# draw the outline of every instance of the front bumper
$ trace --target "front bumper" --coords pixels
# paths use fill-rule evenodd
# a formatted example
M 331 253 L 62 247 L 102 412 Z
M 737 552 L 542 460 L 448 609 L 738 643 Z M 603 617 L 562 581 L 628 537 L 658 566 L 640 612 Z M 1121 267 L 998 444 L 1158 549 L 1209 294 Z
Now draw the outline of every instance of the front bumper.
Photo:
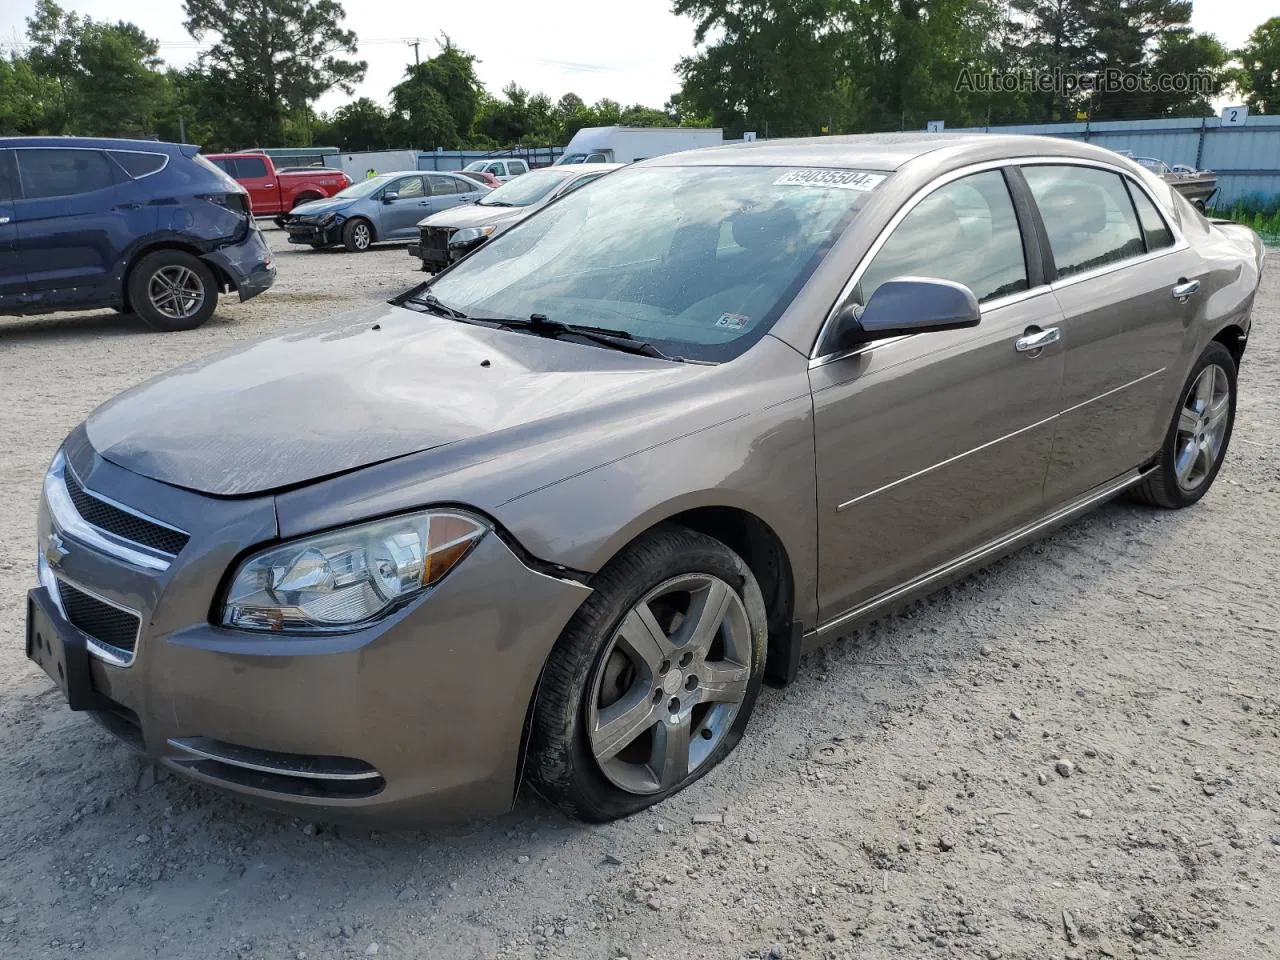
M 337 218 L 324 225 L 315 222 L 298 220 L 288 217 L 284 217 L 284 228 L 288 236 L 288 242 L 296 244 L 311 244 L 330 245 L 338 243 L 341 238 L 341 224 Z
M 542 666 L 562 628 L 590 591 L 582 583 L 550 577 L 527 567 L 495 532 L 484 538 L 462 565 L 429 594 L 371 628 L 345 635 L 293 638 L 225 629 L 209 623 L 223 576 L 247 546 L 276 538 L 273 498 L 226 500 L 204 497 L 137 476 L 95 456 L 80 429 L 67 441 L 66 459 L 86 489 L 121 503 L 145 503 L 151 516 L 189 532 L 190 539 L 165 571 L 144 571 L 61 533 L 54 588 L 86 591 L 138 614 L 139 629 L 132 659 L 126 667 L 89 653 L 90 692 L 106 701 L 88 706 L 103 724 L 171 770 L 228 792 L 304 815 L 403 823 L 493 815 L 509 809 L 516 791 L 524 725 Z M 44 622 L 71 651 L 85 640 L 43 585 L 31 594 Z M 42 545 L 57 533 L 46 504 L 38 517 Z
M 270 288 L 275 280 L 277 271 L 273 255 L 261 231 L 254 226 L 243 241 L 218 248 L 202 257 L 221 269 L 230 279 L 242 302 L 260 294 Z

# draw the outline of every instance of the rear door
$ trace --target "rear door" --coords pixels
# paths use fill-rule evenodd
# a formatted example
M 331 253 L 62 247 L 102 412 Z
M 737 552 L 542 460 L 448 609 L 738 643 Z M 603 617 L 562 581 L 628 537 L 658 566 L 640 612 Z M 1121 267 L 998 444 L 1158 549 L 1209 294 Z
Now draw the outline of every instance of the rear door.
M 830 624 L 848 611 L 884 601 L 901 585 L 924 576 L 1040 515 L 1041 489 L 1052 440 L 1063 367 L 1063 345 L 1051 338 L 1062 317 L 1043 275 L 1033 230 L 1016 208 L 1002 170 L 988 169 L 944 182 L 915 203 L 874 247 L 851 296 L 864 305 L 879 284 L 900 276 L 923 276 L 960 282 L 972 289 L 981 306 L 981 322 L 974 328 L 899 337 L 811 360 L 810 379 L 814 405 L 817 472 L 820 618 Z M 1042 349 L 1026 350 L 1026 336 L 1049 332 Z
M 126 251 L 133 240 L 127 211 L 121 208 L 116 184 L 125 176 L 102 149 L 59 147 L 55 148 L 19 148 L 14 151 L 21 194 L 12 204 L 18 228 L 17 238 L 20 267 L 26 274 L 29 300 L 44 307 L 106 304 L 120 299 L 122 292 L 120 271 Z
M 431 200 L 426 191 L 423 174 L 403 177 L 384 188 L 383 195 L 396 194 L 396 199 L 383 202 L 379 205 L 380 226 L 379 239 L 405 239 L 417 237 L 417 222 L 431 213 Z
M 12 308 L 18 304 L 26 288 L 26 273 L 21 266 L 17 246 L 17 227 L 13 200 L 17 193 L 17 176 L 12 150 L 0 150 L 0 310 Z
M 430 212 L 433 213 L 448 209 L 470 200 L 472 192 L 467 183 L 463 183 L 461 179 L 437 174 L 427 174 L 426 179 L 430 197 Z
M 249 191 L 253 213 L 257 216 L 273 215 L 284 212 L 278 180 L 264 158 L 260 156 L 237 156 L 233 161 L 235 170 L 234 177 Z
M 1065 500 L 1135 468 L 1156 454 L 1172 413 L 1165 402 L 1166 393 L 1185 375 L 1178 361 L 1186 332 L 1203 317 L 1208 291 L 1196 286 L 1207 281 L 1207 268 L 1199 255 L 1175 235 L 1138 183 L 1110 168 L 1060 163 L 1025 165 L 1022 170 L 1041 216 L 1058 276 L 1052 287 L 1064 313 L 1063 334 L 1066 352 L 1062 403 L 1045 488 L 1049 503 Z M 1177 291 L 1194 287 L 1194 292 L 1181 298 Z

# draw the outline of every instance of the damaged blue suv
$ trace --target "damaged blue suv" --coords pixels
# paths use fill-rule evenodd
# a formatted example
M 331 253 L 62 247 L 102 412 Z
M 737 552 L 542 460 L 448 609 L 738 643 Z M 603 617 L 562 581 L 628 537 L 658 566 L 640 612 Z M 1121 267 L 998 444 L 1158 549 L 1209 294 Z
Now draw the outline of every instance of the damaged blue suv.
M 219 294 L 234 292 L 243 301 L 269 288 L 275 279 L 274 257 L 252 217 L 248 194 L 238 183 L 198 154 L 199 147 L 146 141 L 56 137 L 0 138 L 0 314 L 32 314 L 108 307 L 136 314 L 155 330 L 191 330 L 212 316 Z

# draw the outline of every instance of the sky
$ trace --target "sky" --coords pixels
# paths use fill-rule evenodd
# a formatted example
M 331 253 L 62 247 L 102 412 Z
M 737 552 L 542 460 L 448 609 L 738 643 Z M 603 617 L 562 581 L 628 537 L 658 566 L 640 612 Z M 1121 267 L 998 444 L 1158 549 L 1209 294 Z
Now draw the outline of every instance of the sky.
M 415 54 L 405 41 L 420 38 L 422 59 L 435 54 L 440 34 L 448 34 L 459 47 L 477 56 L 479 78 L 495 95 L 512 80 L 532 91 L 543 91 L 555 99 L 572 90 L 589 103 L 607 97 L 626 105 L 637 103 L 660 108 L 678 87 L 673 65 L 693 50 L 693 22 L 671 13 L 671 0 L 632 0 L 598 3 L 564 0 L 484 0 L 476 4 L 452 2 L 421 4 L 397 0 L 344 0 L 347 26 L 362 39 L 359 56 L 368 62 L 367 76 L 355 93 L 383 103 Z M 182 0 L 60 0 L 60 5 L 99 20 L 131 20 L 161 42 L 161 55 L 177 67 L 195 59 L 200 48 L 183 30 Z M 1276 13 L 1276 0 L 1195 0 L 1191 23 L 1198 31 L 1214 33 L 1228 47 L 1240 46 L 1255 26 Z M 23 41 L 25 19 L 32 11 L 36 0 L 0 0 L 0 42 Z M 340 92 L 332 92 L 320 101 L 320 109 L 332 109 L 349 99 Z

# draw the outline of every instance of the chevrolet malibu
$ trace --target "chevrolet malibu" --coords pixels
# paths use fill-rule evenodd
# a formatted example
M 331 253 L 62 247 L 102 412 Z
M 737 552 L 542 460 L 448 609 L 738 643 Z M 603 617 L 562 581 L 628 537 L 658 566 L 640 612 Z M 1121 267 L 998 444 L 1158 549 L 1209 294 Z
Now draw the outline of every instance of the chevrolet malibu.
M 1160 180 L 1116 154 L 1059 139 L 934 135 L 763 142 L 679 153 L 631 166 L 548 206 L 392 303 L 185 366 L 104 404 L 66 439 L 47 474 L 39 514 L 38 586 L 28 594 L 27 650 L 70 701 L 170 769 L 227 792 L 315 816 L 405 821 L 494 814 L 509 808 L 523 781 L 574 815 L 596 822 L 628 815 L 688 787 L 727 758 L 748 725 L 762 682 L 792 680 L 802 654 L 1124 492 L 1161 508 L 1190 507 L 1212 486 L 1228 447 L 1263 250 L 1250 230 L 1206 220 Z

